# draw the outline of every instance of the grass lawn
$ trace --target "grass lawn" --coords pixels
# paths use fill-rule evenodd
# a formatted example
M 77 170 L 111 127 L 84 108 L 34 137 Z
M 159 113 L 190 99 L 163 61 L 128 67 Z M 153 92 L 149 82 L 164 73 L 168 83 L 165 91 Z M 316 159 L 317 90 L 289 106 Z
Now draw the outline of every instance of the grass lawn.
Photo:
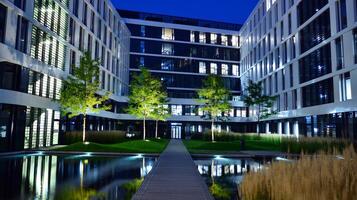
M 190 153 L 215 154 L 213 153 L 224 153 L 237 152 L 241 150 L 240 147 L 240 142 L 239 140 L 226 142 L 216 142 L 212 143 L 211 141 L 195 140 L 184 140 L 183 142 Z M 268 140 L 246 140 L 245 143 L 245 149 L 243 150 L 255 150 L 276 151 L 281 151 L 281 146 L 278 141 Z
M 148 141 L 138 140 L 127 141 L 119 143 L 113 144 L 106 144 L 92 143 L 92 142 L 86 145 L 81 142 L 72 144 L 65 147 L 54 149 L 56 151 L 70 151 L 93 152 L 110 152 L 133 153 L 161 153 L 166 147 L 169 141 L 166 139 L 152 139 Z

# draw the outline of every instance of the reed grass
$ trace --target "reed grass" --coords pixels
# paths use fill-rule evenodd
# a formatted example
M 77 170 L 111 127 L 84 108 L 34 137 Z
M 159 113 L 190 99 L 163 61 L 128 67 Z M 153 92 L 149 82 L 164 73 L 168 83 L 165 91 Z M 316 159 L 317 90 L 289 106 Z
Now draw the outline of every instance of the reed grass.
M 340 157 L 337 148 L 332 152 L 321 152 L 311 156 L 302 154 L 299 160 L 291 162 L 274 162 L 266 167 L 265 169 L 257 172 L 250 172 L 246 174 L 242 182 L 238 187 L 239 195 L 243 200 L 259 200 L 263 199 L 274 200 L 335 200 L 349 200 L 357 198 L 357 155 L 352 145 L 346 148 Z

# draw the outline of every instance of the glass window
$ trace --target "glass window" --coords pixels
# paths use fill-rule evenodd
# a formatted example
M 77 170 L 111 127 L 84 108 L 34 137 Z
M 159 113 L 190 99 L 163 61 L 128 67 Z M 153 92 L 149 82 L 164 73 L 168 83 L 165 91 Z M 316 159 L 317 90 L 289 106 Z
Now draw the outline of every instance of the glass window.
M 217 34 L 213 33 L 212 34 L 211 32 L 210 37 L 211 44 L 217 44 Z
M 204 32 L 200 32 L 199 35 L 199 42 L 202 43 L 206 43 L 206 34 Z
M 174 30 L 170 28 L 162 28 L 162 39 L 167 40 L 174 40 Z
M 334 100 L 334 91 L 333 80 L 334 79 L 331 78 L 306 86 L 302 88 L 302 99 L 303 107 L 306 107 L 318 105 L 329 103 L 332 103 Z
M 221 67 L 221 74 L 224 75 L 228 75 L 228 65 L 226 64 L 222 64 Z
M 335 40 L 336 52 L 336 56 L 337 70 L 342 69 L 344 65 L 344 61 L 343 44 L 343 40 L 342 36 L 340 37 Z
M 350 74 L 349 72 L 341 75 L 340 76 L 340 101 L 344 101 L 352 99 L 352 94 L 351 81 Z
M 354 52 L 353 50 L 354 56 L 354 63 L 357 64 L 357 28 L 355 28 L 352 33 L 353 35 L 353 46 L 354 48 L 353 47 Z
M 224 35 L 222 35 L 221 38 L 221 44 L 227 46 L 228 46 L 228 37 Z
M 239 76 L 239 69 L 238 65 L 232 65 L 232 75 L 237 76 Z
M 14 4 L 19 8 L 24 11 L 25 11 L 26 7 L 26 0 L 14 0 Z
M 217 64 L 215 63 L 211 63 L 210 66 L 210 73 L 213 74 L 217 74 Z
M 163 43 L 162 46 L 162 54 L 165 55 L 173 55 L 174 53 L 173 44 L 167 43 Z
M 22 52 L 27 53 L 28 28 L 28 21 L 24 18 L 22 16 L 18 16 L 17 28 L 16 43 L 16 49 Z
M 0 5 L 0 42 L 2 42 L 3 43 L 5 39 L 6 30 L 6 26 L 7 12 L 7 8 L 1 4 Z
M 182 114 L 182 105 L 171 105 L 171 111 L 172 115 L 174 115 L 181 116 Z
M 163 70 L 172 70 L 174 69 L 174 65 L 173 60 L 169 59 L 164 59 L 163 61 L 162 59 L 161 68 Z
M 190 36 L 190 40 L 191 42 L 195 42 L 195 32 L 193 31 L 191 31 Z
M 140 35 L 141 37 L 145 37 L 146 33 L 145 35 L 145 26 L 141 25 L 140 28 Z
M 199 73 L 206 74 L 206 63 L 204 62 L 199 62 Z
M 235 47 L 239 47 L 239 37 L 235 35 L 233 35 L 232 38 L 232 46 Z
M 339 31 L 347 27 L 347 17 L 346 4 L 346 0 L 336 0 L 336 11 L 337 31 Z

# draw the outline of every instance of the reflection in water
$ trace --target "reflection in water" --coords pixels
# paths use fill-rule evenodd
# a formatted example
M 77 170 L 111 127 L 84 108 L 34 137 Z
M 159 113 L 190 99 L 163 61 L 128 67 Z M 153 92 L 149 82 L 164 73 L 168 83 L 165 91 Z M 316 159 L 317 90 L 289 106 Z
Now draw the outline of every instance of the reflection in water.
M 257 171 L 263 169 L 265 161 L 264 160 L 242 159 L 231 159 L 225 158 L 218 157 L 211 159 L 203 159 L 195 158 L 194 161 L 200 174 L 201 174 L 208 186 L 210 186 L 214 183 L 219 185 L 230 190 L 231 199 L 237 199 L 237 185 L 241 183 L 244 174 L 250 171 Z
M 67 156 L 45 155 L 27 155 L 23 156 L 0 158 L 0 199 L 52 199 L 67 188 L 83 188 L 88 191 L 93 190 L 105 195 L 107 199 L 122 199 L 126 192 L 119 187 L 124 183 L 128 182 L 134 179 L 141 178 L 148 174 L 154 165 L 156 158 L 139 156 L 113 157 L 99 157 L 87 155 L 83 156 Z

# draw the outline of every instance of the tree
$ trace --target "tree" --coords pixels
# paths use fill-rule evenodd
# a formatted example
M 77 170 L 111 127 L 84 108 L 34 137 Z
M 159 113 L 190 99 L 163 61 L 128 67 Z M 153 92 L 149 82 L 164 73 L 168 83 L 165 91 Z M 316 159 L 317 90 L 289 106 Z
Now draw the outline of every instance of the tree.
M 151 113 L 151 117 L 154 121 L 155 119 L 155 138 L 159 137 L 158 136 L 158 122 L 160 121 L 164 121 L 169 117 L 171 116 L 169 112 L 168 105 L 167 107 L 168 101 L 168 96 L 166 90 L 165 90 L 160 81 L 160 87 L 156 97 L 158 98 L 158 104 L 154 106 L 154 109 L 152 115 Z
M 261 119 L 266 119 L 273 115 L 274 115 L 278 112 L 273 110 L 272 109 L 275 101 L 277 97 L 276 96 L 272 96 L 264 95 L 262 91 L 262 87 L 260 82 L 256 83 L 255 83 L 251 80 L 249 80 L 248 85 L 246 89 L 245 95 L 243 95 L 243 100 L 246 105 L 250 107 L 251 106 L 257 106 L 257 120 L 258 124 L 257 129 L 258 135 L 260 135 L 259 124 Z
M 61 94 L 59 102 L 60 104 L 62 113 L 66 115 L 70 118 L 75 117 L 73 116 L 83 115 L 83 143 L 86 139 L 86 116 L 90 113 L 96 113 L 107 110 L 111 109 L 111 106 L 105 105 L 105 102 L 109 99 L 110 93 L 108 92 L 101 96 L 96 94 L 100 89 L 99 78 L 99 62 L 96 60 L 92 60 L 89 53 L 84 53 L 80 60 L 80 64 L 79 67 L 74 67 L 73 72 L 73 76 L 69 75 L 65 81 L 61 90 Z
M 141 68 L 141 74 L 133 76 L 133 80 L 130 85 L 129 104 L 127 111 L 130 114 L 140 119 L 143 119 L 143 140 L 147 139 L 146 138 L 146 120 L 154 115 L 153 114 L 158 107 L 158 105 L 161 105 L 160 98 L 162 95 L 161 87 L 162 89 L 161 82 L 157 79 L 153 78 L 150 73 L 146 68 Z
M 221 114 L 230 110 L 231 106 L 228 101 L 230 93 L 228 89 L 225 88 L 223 81 L 221 77 L 217 75 L 209 75 L 203 82 L 203 88 L 198 91 L 199 102 L 204 104 L 202 109 L 206 113 L 204 117 L 205 117 L 211 120 L 211 126 L 212 142 L 214 142 L 214 122 L 218 120 L 223 120 L 227 118 Z

